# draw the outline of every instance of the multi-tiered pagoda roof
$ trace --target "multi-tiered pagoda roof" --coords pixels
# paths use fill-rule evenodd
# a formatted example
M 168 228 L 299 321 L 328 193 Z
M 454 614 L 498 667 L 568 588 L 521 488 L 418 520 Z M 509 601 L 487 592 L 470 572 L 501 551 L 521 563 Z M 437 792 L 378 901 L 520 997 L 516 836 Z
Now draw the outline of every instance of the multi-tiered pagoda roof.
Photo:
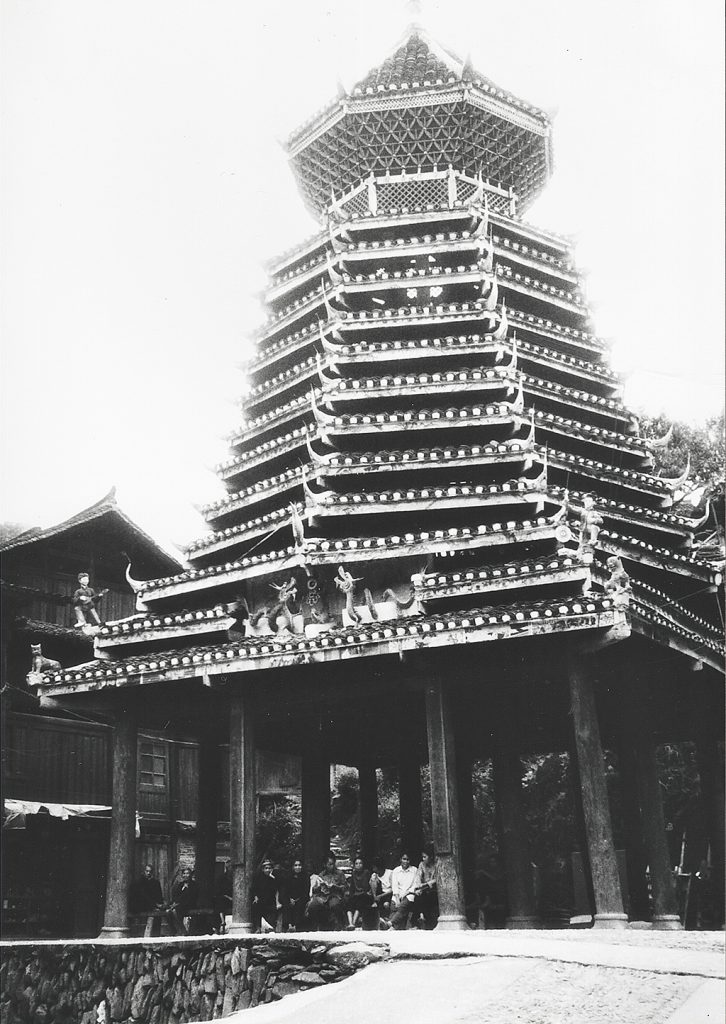
M 136 583 L 139 614 L 99 630 L 94 662 L 64 670 L 48 680 L 58 692 L 217 672 L 235 672 L 571 631 L 626 636 L 631 629 L 709 665 L 721 667 L 722 632 L 715 592 L 722 582 L 719 562 L 700 556 L 693 537 L 705 518 L 674 514 L 674 497 L 683 481 L 658 475 L 658 438 L 643 437 L 593 328 L 569 240 L 528 224 L 521 216 L 550 174 L 550 122 L 543 112 L 507 94 L 413 28 L 391 57 L 292 136 L 288 153 L 305 201 L 321 219 L 318 233 L 270 264 L 266 321 L 258 332 L 239 424 L 229 439 L 229 456 L 217 469 L 227 494 L 203 510 L 210 530 L 188 547 L 189 568 L 173 576 Z

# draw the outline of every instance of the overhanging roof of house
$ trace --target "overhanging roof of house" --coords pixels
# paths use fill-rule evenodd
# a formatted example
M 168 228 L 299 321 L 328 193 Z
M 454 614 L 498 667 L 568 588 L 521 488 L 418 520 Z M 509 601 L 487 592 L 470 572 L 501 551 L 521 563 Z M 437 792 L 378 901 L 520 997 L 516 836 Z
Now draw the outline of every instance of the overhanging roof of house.
M 116 490 L 114 486 L 107 494 L 94 504 L 78 512 L 61 522 L 49 527 L 33 527 L 12 534 L 0 543 L 0 554 L 24 547 L 41 543 L 90 525 L 112 525 L 149 552 L 157 562 L 167 566 L 172 571 L 178 570 L 184 562 L 166 550 L 122 510 L 116 498 Z

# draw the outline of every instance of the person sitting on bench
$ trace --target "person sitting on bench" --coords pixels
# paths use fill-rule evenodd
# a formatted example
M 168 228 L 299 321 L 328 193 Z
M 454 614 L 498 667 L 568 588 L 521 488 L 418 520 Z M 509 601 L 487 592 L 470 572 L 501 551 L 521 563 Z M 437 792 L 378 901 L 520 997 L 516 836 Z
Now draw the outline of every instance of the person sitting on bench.
M 358 924 L 362 925 L 364 916 L 371 908 L 372 899 L 370 889 L 371 873 L 365 869 L 363 860 L 360 855 L 356 855 L 352 872 L 349 880 L 348 893 L 346 903 L 346 908 L 348 920 L 348 930 L 353 930 Z
M 320 930 L 321 923 L 340 931 L 344 926 L 344 898 L 347 885 L 345 875 L 336 868 L 336 857 L 332 850 L 327 853 L 324 870 L 311 878 L 311 889 L 312 895 L 306 911 L 311 923 L 312 930 Z
M 437 888 L 438 874 L 436 861 L 432 845 L 424 849 L 421 862 L 418 869 L 413 910 L 414 923 L 419 926 L 419 919 L 423 918 L 423 927 L 427 930 L 432 930 L 437 926 L 439 913 Z
M 409 854 L 404 851 L 401 855 L 399 866 L 393 870 L 391 877 L 392 893 L 392 902 L 391 925 L 395 930 L 405 930 L 414 905 L 415 895 L 415 888 L 418 877 L 418 870 L 411 864 Z
M 274 931 L 276 927 L 280 905 L 278 894 L 278 882 L 273 872 L 273 862 L 267 857 L 262 861 L 261 870 L 254 879 L 251 891 L 252 903 L 252 921 L 255 932 L 267 932 Z
M 305 930 L 305 915 L 309 897 L 310 881 L 304 870 L 303 860 L 298 857 L 293 861 L 291 874 L 283 883 L 280 895 L 283 917 L 283 931 L 291 931 L 300 932 Z

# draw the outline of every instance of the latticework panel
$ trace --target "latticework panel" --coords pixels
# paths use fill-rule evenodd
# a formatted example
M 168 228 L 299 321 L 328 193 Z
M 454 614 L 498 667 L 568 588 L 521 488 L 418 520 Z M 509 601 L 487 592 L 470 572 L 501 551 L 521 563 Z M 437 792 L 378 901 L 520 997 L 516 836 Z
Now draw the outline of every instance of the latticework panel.
M 354 215 L 365 215 L 369 210 L 368 196 L 367 189 L 364 187 L 349 199 L 344 202 L 343 207 L 345 211 L 349 216 Z
M 445 178 L 416 180 L 412 178 L 404 181 L 390 182 L 380 181 L 377 186 L 379 205 L 385 209 L 398 208 L 402 206 L 412 207 L 419 206 L 423 207 L 429 204 L 440 206 L 447 203 L 447 184 Z
M 414 175 L 419 168 L 429 170 L 453 166 L 474 177 L 481 172 L 484 177 L 513 189 L 524 203 L 533 196 L 547 174 L 546 140 L 542 137 L 528 133 L 502 118 L 462 102 L 439 105 L 350 113 L 292 159 L 307 201 L 320 212 L 328 206 L 331 188 L 337 196 L 347 191 L 372 172 L 378 175 L 405 171 Z

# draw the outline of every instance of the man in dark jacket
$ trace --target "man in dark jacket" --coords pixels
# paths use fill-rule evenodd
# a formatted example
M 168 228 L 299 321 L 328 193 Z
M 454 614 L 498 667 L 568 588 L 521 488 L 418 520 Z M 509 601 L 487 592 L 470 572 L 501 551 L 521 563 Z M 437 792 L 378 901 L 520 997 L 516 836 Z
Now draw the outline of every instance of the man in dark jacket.
M 144 913 L 148 914 L 160 908 L 164 902 L 161 887 L 159 880 L 153 877 L 153 869 L 151 865 L 147 864 L 144 869 L 143 874 L 132 884 L 130 892 L 130 909 L 132 913 L 140 914 Z

